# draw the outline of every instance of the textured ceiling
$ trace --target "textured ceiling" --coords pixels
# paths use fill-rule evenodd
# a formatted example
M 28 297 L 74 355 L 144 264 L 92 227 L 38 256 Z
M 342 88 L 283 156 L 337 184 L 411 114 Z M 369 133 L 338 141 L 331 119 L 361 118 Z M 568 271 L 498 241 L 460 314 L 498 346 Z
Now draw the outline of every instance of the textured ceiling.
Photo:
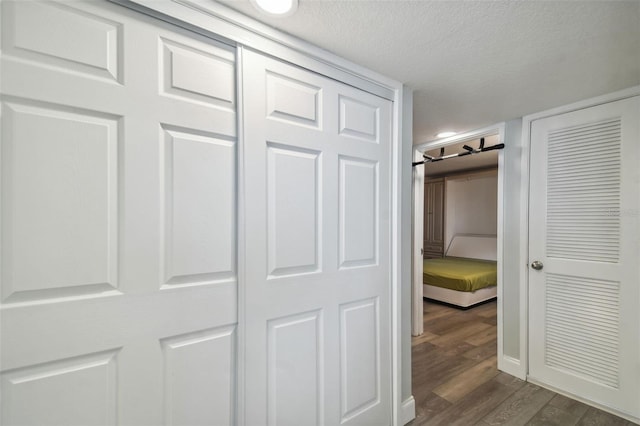
M 220 2 L 276 28 L 310 42 L 338 55 L 406 84 L 414 89 L 414 143 L 421 143 L 435 139 L 435 134 L 441 130 L 467 131 L 547 109 L 640 84 L 640 1 L 504 1 L 358 0 L 300 0 L 298 10 L 294 15 L 286 18 L 266 17 L 255 10 L 247 0 L 221 0 Z

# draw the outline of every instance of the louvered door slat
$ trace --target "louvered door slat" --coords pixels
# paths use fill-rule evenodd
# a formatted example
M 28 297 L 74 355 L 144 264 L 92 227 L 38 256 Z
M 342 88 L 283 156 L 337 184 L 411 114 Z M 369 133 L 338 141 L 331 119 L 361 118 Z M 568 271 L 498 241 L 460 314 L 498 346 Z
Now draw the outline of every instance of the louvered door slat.
M 547 217 L 549 223 L 561 224 L 568 222 L 579 225 L 575 230 L 594 236 L 603 235 L 599 227 L 605 223 L 613 226 L 612 231 L 617 234 L 619 226 L 619 218 L 611 213 L 620 209 L 620 129 L 621 123 L 619 119 L 572 129 L 549 132 L 548 146 Z M 547 252 L 548 256 L 579 260 L 586 256 L 590 259 L 605 262 L 617 262 L 619 248 L 616 240 L 592 238 L 589 244 L 575 244 L 575 240 L 580 241 L 580 233 L 574 234 L 563 229 L 562 238 L 556 237 L 555 232 L 562 230 L 562 226 L 550 228 L 548 233 Z M 571 155 L 565 152 L 565 148 L 580 145 L 581 141 L 575 139 L 582 134 L 589 133 L 595 142 L 586 146 L 581 146 L 581 155 Z M 594 191 L 582 186 L 595 185 L 603 179 L 607 185 L 607 191 L 598 190 Z M 599 153 L 604 149 L 611 155 L 604 164 L 599 161 Z M 571 212 L 579 214 L 571 218 Z M 599 138 L 599 130 L 604 130 Z M 584 214 L 587 209 L 591 214 Z
M 547 274 L 546 291 L 547 320 L 546 355 L 548 365 L 568 370 L 576 374 L 586 376 L 607 386 L 618 387 L 619 311 L 619 284 L 615 282 L 592 280 L 553 274 Z M 598 314 L 588 314 L 592 310 Z M 607 309 L 595 309 L 600 306 Z M 575 329 L 580 329 L 580 333 L 576 333 Z

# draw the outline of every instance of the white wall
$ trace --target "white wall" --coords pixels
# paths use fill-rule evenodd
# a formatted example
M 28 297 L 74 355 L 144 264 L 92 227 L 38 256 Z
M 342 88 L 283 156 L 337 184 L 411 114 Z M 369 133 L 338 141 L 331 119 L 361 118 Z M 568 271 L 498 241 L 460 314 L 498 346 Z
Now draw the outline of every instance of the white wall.
M 457 234 L 497 234 L 497 209 L 498 181 L 497 170 L 492 170 L 453 176 L 445 178 L 445 251 L 453 237 Z
M 502 328 L 498 339 L 504 355 L 498 361 L 500 369 L 521 378 L 526 377 L 526 367 L 523 362 L 524 335 L 522 331 L 525 312 L 521 312 L 520 272 L 526 260 L 520 250 L 521 228 L 526 226 L 520 211 L 521 198 L 527 195 L 522 193 L 521 182 L 523 178 L 523 170 L 522 159 L 524 154 L 522 136 L 522 119 L 516 119 L 505 123 L 504 139 L 505 147 L 501 166 L 504 170 L 503 191 L 503 217 L 502 296 L 501 304 Z M 445 250 L 454 233 L 497 234 L 497 173 L 490 171 L 476 176 L 461 176 L 462 179 L 449 178 L 446 186 L 445 201 Z
M 500 295 L 498 302 L 498 351 L 500 355 L 498 361 L 499 369 L 522 379 L 526 378 L 526 307 L 523 300 L 523 292 L 521 288 L 522 273 L 527 267 L 526 251 L 521 250 L 521 242 L 524 237 L 523 232 L 526 228 L 526 216 L 520 207 L 527 196 L 527 190 L 523 188 L 521 183 L 526 176 L 526 153 L 523 144 L 522 119 L 518 118 L 505 123 L 484 129 L 479 129 L 471 133 L 478 134 L 500 128 L 501 140 L 505 145 L 498 159 L 500 174 L 487 170 L 488 175 L 496 176 L 495 182 L 492 186 L 495 190 L 495 202 L 492 195 L 493 215 L 485 214 L 486 222 L 479 218 L 478 208 L 464 208 L 468 200 L 460 200 L 458 213 L 463 216 L 475 216 L 474 221 L 462 220 L 466 227 L 459 227 L 460 232 L 479 233 L 496 233 L 500 225 L 502 246 L 499 251 L 502 260 L 499 273 L 499 280 L 501 284 Z M 434 149 L 448 142 L 424 144 L 414 148 L 419 150 Z M 445 239 L 456 232 L 453 224 L 459 221 L 454 218 L 455 222 L 449 219 L 449 229 L 445 228 Z M 499 184 L 502 192 L 502 210 L 498 213 L 497 196 L 499 189 Z M 413 272 L 418 278 L 414 284 L 421 287 L 421 268 Z M 422 227 L 416 224 L 416 231 L 421 244 Z M 450 203 L 461 198 L 455 195 L 458 191 L 454 189 L 454 197 L 449 199 Z M 459 139 L 464 139 L 468 135 L 460 135 Z M 502 223 L 497 223 L 500 216 Z
M 527 262 L 520 252 L 521 229 L 526 226 L 521 215 L 520 206 L 522 194 L 521 182 L 523 178 L 522 161 L 523 154 L 522 137 L 522 119 L 516 119 L 506 123 L 504 141 L 505 145 L 503 166 L 504 170 L 503 197 L 503 237 L 502 290 L 502 332 L 501 341 L 504 357 L 499 360 L 499 368 L 521 378 L 525 377 L 526 369 L 522 360 L 520 348 L 524 346 L 521 335 L 522 321 L 525 321 L 524 314 L 520 312 L 520 270 Z

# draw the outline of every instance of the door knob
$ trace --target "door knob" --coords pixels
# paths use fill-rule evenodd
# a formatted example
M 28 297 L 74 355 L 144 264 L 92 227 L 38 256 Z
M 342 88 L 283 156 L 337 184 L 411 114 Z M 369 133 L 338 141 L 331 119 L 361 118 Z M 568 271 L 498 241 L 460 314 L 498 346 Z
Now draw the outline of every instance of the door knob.
M 542 262 L 535 260 L 537 261 L 532 262 L 531 267 L 535 270 L 542 270 L 543 268 L 543 264 Z

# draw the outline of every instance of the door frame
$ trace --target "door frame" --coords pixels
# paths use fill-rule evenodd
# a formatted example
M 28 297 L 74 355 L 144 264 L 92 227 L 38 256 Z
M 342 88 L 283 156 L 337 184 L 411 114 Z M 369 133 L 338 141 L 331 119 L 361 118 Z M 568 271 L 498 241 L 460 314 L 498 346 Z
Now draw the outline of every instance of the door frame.
M 412 93 L 403 84 L 317 47 L 244 15 L 222 4 L 205 0 L 161 1 L 151 0 L 107 0 L 157 19 L 162 20 L 239 48 L 236 76 L 241 66 L 242 49 L 253 49 L 311 71 L 342 82 L 393 102 L 390 202 L 391 223 L 390 230 L 390 277 L 391 331 L 392 417 L 393 425 L 403 425 L 415 417 L 414 401 L 410 391 L 411 370 L 410 355 L 411 349 L 410 340 L 401 337 L 410 333 L 409 321 L 402 308 L 403 300 L 408 298 L 408 292 L 402 290 L 410 285 L 408 263 L 402 260 L 410 248 L 410 223 L 402 218 L 407 218 L 411 210 L 408 168 L 411 142 L 411 131 Z M 244 200 L 242 174 L 244 170 L 242 144 L 238 144 L 238 250 L 244 246 Z M 241 345 L 238 345 L 236 386 L 237 404 L 236 410 L 238 424 L 244 424 L 244 360 Z M 242 321 L 244 309 L 244 287 L 241 283 L 245 276 L 246 259 L 240 252 L 237 258 L 238 274 L 238 342 L 242 341 L 244 334 Z M 243 104 L 238 101 L 238 142 L 242 141 Z M 242 82 L 240 78 L 237 83 L 239 98 L 242 88 Z
M 422 281 L 424 217 L 424 173 L 425 165 L 414 166 L 413 177 L 413 224 L 412 307 L 412 335 L 416 336 L 423 333 L 423 285 Z M 504 150 L 499 150 L 498 157 L 498 187 L 497 216 L 497 267 L 498 271 L 497 290 L 497 338 L 497 356 L 500 361 L 503 357 L 503 271 L 504 221 L 504 179 L 505 175 L 504 158 Z M 413 162 L 422 161 L 424 152 L 461 142 L 473 140 L 489 136 L 498 135 L 500 143 L 505 143 L 506 123 L 496 124 L 450 137 L 427 142 L 413 146 Z
M 529 257 L 529 233 L 530 168 L 531 132 L 532 121 L 600 105 L 640 95 L 640 85 L 618 91 L 532 114 L 523 117 L 522 128 L 522 144 L 521 171 L 522 175 L 520 193 L 521 193 L 520 208 L 521 217 L 520 240 L 520 257 L 525 263 L 525 267 L 520 269 L 519 289 L 520 293 L 520 311 L 522 320 L 520 324 L 520 364 L 526 367 L 526 380 L 531 381 L 545 387 L 549 386 L 537 382 L 529 377 L 529 328 L 535 324 L 530 320 L 529 299 L 528 295 L 529 289 L 529 265 L 531 261 Z M 567 395 L 575 399 L 597 407 L 614 414 L 626 418 L 624 414 L 616 412 L 610 408 L 600 405 L 593 401 L 586 400 L 578 395 Z M 551 389 L 559 393 L 567 394 L 557 389 Z

